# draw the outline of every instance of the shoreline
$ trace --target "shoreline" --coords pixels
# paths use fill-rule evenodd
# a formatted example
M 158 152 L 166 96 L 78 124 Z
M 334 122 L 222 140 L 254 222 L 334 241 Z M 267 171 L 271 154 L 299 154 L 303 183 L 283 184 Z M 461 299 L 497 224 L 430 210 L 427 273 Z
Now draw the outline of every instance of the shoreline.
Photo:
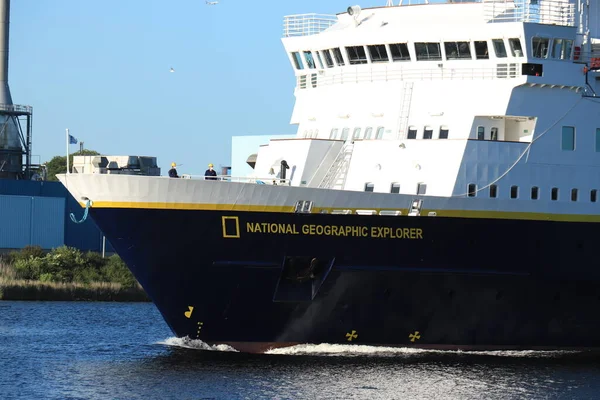
M 149 302 L 151 301 L 143 289 L 138 285 L 126 288 L 117 283 L 101 282 L 94 282 L 89 284 L 75 283 L 60 283 L 20 280 L 6 280 L 0 279 L 0 301 L 4 300 L 11 301 L 92 301 L 115 302 Z

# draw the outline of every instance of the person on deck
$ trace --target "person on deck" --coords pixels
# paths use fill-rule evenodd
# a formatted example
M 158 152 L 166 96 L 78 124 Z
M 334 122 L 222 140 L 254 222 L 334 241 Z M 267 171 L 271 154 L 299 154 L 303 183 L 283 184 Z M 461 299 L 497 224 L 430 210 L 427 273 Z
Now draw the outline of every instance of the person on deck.
M 205 180 L 217 180 L 217 174 L 215 170 L 213 169 L 213 165 L 211 162 L 209 165 L 208 163 L 208 168 L 205 172 Z
M 173 162 L 171 165 L 171 169 L 168 172 L 169 177 L 174 178 L 179 178 L 179 176 L 176 169 L 176 163 Z

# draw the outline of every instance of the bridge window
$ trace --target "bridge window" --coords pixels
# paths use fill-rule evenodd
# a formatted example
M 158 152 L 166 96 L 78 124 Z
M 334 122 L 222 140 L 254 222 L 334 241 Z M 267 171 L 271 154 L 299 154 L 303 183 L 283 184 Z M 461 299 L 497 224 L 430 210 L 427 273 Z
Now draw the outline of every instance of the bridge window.
M 469 42 L 444 42 L 445 51 L 447 60 L 472 59 Z
M 408 129 L 407 139 L 416 139 L 417 135 L 417 128 L 414 126 L 410 126 Z
M 596 152 L 600 152 L 600 128 L 596 128 L 595 141 L 595 150 Z
M 425 183 L 418 183 L 417 188 L 417 194 L 420 195 L 424 195 L 426 194 L 427 186 Z
M 440 128 L 439 135 L 439 139 L 448 139 L 449 130 L 447 126 L 441 126 Z
M 532 53 L 534 58 L 547 58 L 548 56 L 549 38 L 533 37 L 532 40 Z
M 572 45 L 573 41 L 568 39 L 554 38 L 552 46 L 551 57 L 557 59 L 571 59 Z
M 423 139 L 432 139 L 433 135 L 433 130 L 430 126 L 426 126 L 424 129 Z
M 592 189 L 590 192 L 590 201 L 592 202 L 596 202 L 597 200 L 597 191 L 596 189 Z
M 347 140 L 349 132 L 349 128 L 348 127 L 344 127 L 341 134 L 341 140 Z
M 569 151 L 573 151 L 575 148 L 575 128 L 570 126 L 563 126 L 562 129 L 562 150 Z
M 384 128 L 385 127 L 378 127 L 376 132 L 376 136 L 375 139 L 379 140 L 383 138 Z
M 297 52 L 292 52 L 291 54 L 294 62 L 294 65 L 297 70 L 301 70 L 304 68 L 301 59 L 300 54 Z
M 515 199 L 518 198 L 518 186 L 514 185 L 510 187 L 510 197 L 511 199 Z
M 393 44 L 389 44 L 391 56 L 393 61 L 409 61 L 410 57 L 407 45 L 406 43 L 397 43 Z
M 497 185 L 493 184 L 489 186 L 489 197 L 492 198 L 497 198 Z
M 471 184 L 473 183 L 469 184 L 468 183 L 467 193 L 468 197 L 475 197 L 477 192 L 477 188 L 476 184 Z
M 512 56 L 515 57 L 524 57 L 523 52 L 520 40 L 519 38 L 510 38 L 508 40 L 510 47 Z
M 507 54 L 505 46 L 503 39 L 492 39 L 492 43 L 494 48 L 495 54 L 497 58 L 506 58 Z
M 315 52 L 316 56 L 319 63 L 319 67 L 320 69 L 324 69 L 324 66 L 320 52 L 316 51 Z
M 578 189 L 574 188 L 571 191 L 571 201 L 575 202 L 578 201 Z
M 370 56 L 373 63 L 384 62 L 388 62 L 389 60 L 387 52 L 385 45 L 369 45 L 368 47 Z
M 400 184 L 398 183 L 392 183 L 391 186 L 390 193 L 399 194 L 400 192 Z
M 355 127 L 353 134 L 353 139 L 360 139 L 361 129 L 360 127 L 356 128 Z
M 374 184 L 369 182 L 370 183 L 366 183 L 364 189 L 365 192 L 373 192 L 374 190 Z
M 322 52 L 324 56 L 327 67 L 330 68 L 334 67 L 334 63 L 330 50 L 326 49 L 324 50 L 322 50 Z
M 331 140 L 335 140 L 337 137 L 338 130 L 337 128 L 333 128 L 330 133 L 329 139 Z
M 482 126 L 478 126 L 477 129 L 477 140 L 485 140 L 485 128 Z
M 364 139 L 368 140 L 371 139 L 373 128 L 371 127 L 367 127 L 365 131 L 365 134 Z
M 419 42 L 415 44 L 415 51 L 417 56 L 417 60 L 442 60 L 441 53 L 440 43 L 426 42 Z
M 346 49 L 350 65 L 364 64 L 368 63 L 366 54 L 363 46 L 347 46 Z
M 476 56 L 476 59 L 480 60 L 481 59 L 489 59 L 488 46 L 487 41 L 475 41 L 474 44 Z
M 304 51 L 304 55 L 307 65 L 309 69 L 314 69 L 316 68 L 312 54 L 310 51 Z
M 555 187 L 551 189 L 551 200 L 556 201 L 558 200 L 559 196 L 559 189 Z
M 534 200 L 538 200 L 539 196 L 539 188 L 534 186 L 534 187 L 531 188 L 531 199 Z
M 333 52 L 335 60 L 338 66 L 344 66 L 345 64 L 340 48 L 336 48 L 338 47 L 331 49 Z

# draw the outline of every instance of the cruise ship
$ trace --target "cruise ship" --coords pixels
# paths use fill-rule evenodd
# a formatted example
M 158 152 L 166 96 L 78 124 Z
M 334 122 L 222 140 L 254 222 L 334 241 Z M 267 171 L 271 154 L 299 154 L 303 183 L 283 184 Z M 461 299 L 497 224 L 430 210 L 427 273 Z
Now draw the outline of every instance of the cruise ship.
M 291 123 L 297 126 L 295 138 L 272 139 L 255 154 L 253 176 L 179 179 L 111 173 L 72 173 L 58 178 L 93 219 L 148 293 L 175 335 L 252 352 L 305 343 L 356 344 L 451 349 L 507 349 L 590 348 L 599 346 L 600 269 L 597 265 L 596 240 L 600 235 L 600 34 L 600 4 L 586 0 L 485 0 L 436 2 L 391 2 L 373 7 L 350 6 L 336 15 L 308 14 L 284 16 L 282 43 L 296 80 Z

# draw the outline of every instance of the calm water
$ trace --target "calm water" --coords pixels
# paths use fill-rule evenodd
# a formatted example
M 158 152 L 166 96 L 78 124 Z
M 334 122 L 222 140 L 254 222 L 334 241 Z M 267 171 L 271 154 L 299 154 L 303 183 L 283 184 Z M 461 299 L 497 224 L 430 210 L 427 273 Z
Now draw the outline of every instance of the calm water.
M 209 349 L 201 342 L 175 339 L 152 304 L 106 303 L 0 302 L 0 399 L 405 399 L 486 399 L 547 398 L 584 399 L 600 398 L 600 353 L 582 352 L 499 352 L 477 353 L 441 352 L 324 345 L 316 346 L 300 346 L 267 355 L 247 355 L 231 352 L 227 348 Z

